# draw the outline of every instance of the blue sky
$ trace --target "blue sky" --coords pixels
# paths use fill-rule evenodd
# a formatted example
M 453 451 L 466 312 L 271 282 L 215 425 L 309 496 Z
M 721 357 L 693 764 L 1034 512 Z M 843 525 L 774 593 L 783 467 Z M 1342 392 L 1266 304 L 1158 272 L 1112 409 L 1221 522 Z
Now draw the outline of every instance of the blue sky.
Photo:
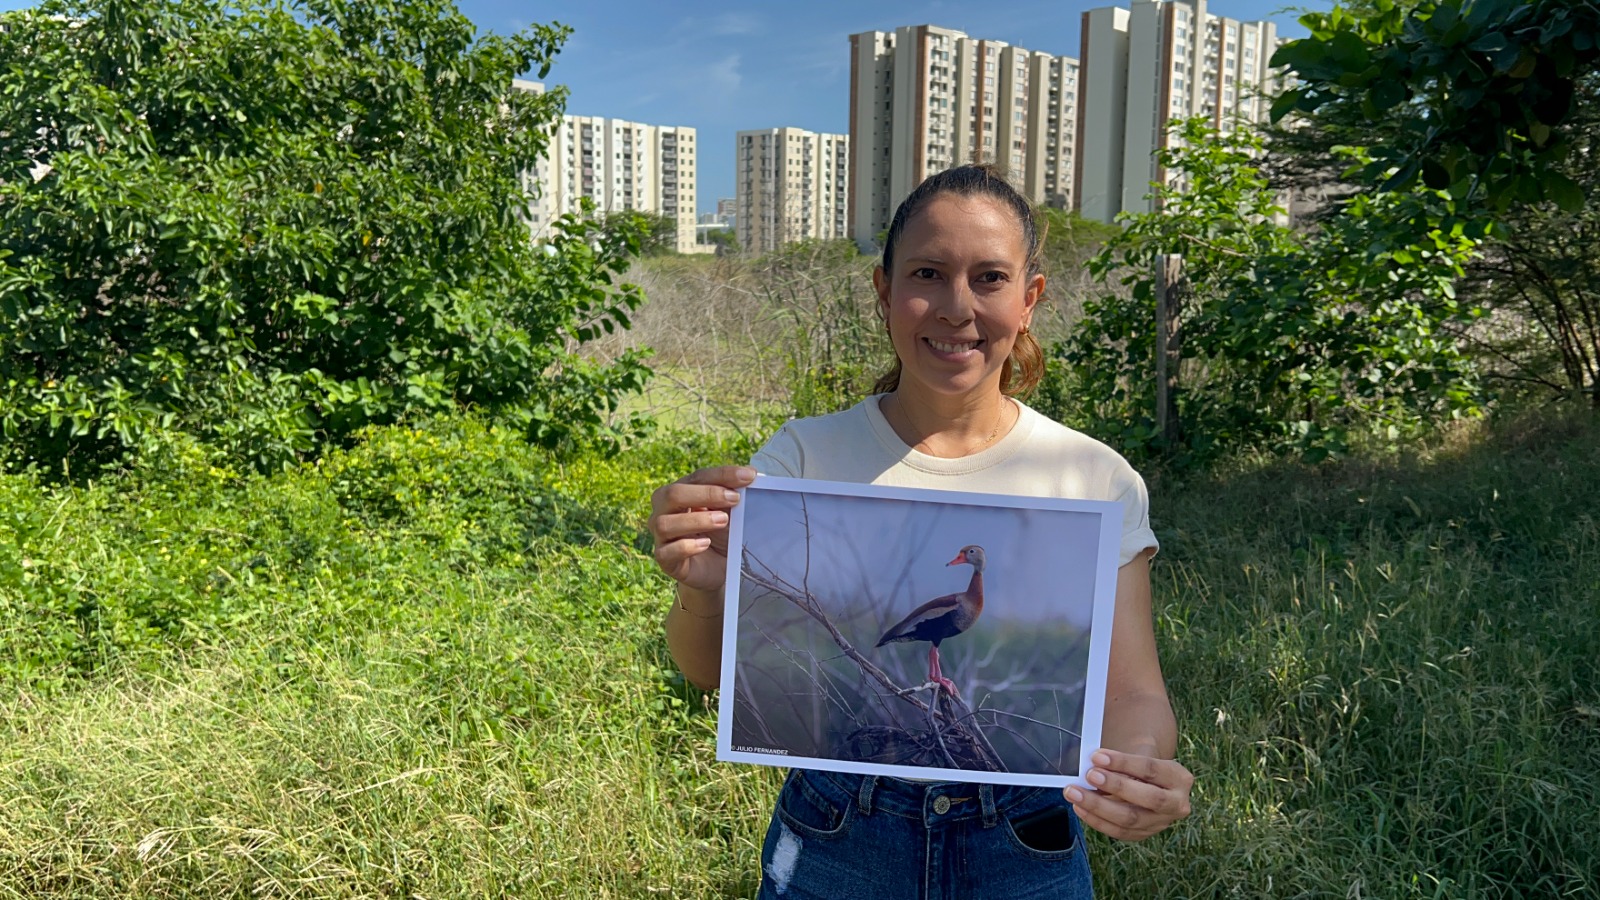
M 718 197 L 734 196 L 734 134 L 737 130 L 789 126 L 842 133 L 848 131 L 849 33 L 927 23 L 961 30 L 971 35 L 1059 55 L 1078 55 L 1080 14 L 1086 9 L 1115 4 L 1104 0 L 1008 0 L 908 2 L 904 0 L 808 0 L 784 4 L 705 0 L 687 4 L 657 0 L 570 0 L 551 4 L 502 0 L 456 0 L 462 10 L 484 31 L 511 32 L 531 23 L 561 21 L 575 30 L 545 81 L 570 87 L 569 113 L 619 117 L 652 124 L 696 127 L 700 146 L 698 209 L 709 212 Z M 1330 9 L 1330 0 L 1210 0 L 1209 11 L 1234 18 L 1275 20 L 1284 36 L 1303 36 L 1294 9 Z M 0 0 L 0 10 L 24 7 L 34 3 Z

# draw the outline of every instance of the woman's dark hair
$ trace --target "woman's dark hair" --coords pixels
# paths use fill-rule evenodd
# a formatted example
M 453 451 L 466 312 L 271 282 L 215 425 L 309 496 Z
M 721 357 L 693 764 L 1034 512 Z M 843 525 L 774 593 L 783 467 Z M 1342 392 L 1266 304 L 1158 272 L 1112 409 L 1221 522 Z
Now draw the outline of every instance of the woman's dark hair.
M 1025 269 L 1027 281 L 1042 271 L 1043 226 L 1030 202 L 1010 184 L 998 167 L 990 162 L 951 168 L 926 178 L 898 207 L 885 238 L 881 264 L 886 277 L 891 277 L 894 254 L 900 237 L 911 218 L 937 196 L 951 194 L 964 197 L 981 196 L 1002 201 L 1015 216 L 1022 229 L 1027 258 Z M 1000 390 L 1008 396 L 1025 396 L 1037 387 L 1044 374 L 1045 362 L 1042 349 L 1031 333 L 1020 333 L 1002 369 Z M 873 394 L 893 392 L 898 386 L 902 365 L 897 355 L 891 369 L 876 381 Z

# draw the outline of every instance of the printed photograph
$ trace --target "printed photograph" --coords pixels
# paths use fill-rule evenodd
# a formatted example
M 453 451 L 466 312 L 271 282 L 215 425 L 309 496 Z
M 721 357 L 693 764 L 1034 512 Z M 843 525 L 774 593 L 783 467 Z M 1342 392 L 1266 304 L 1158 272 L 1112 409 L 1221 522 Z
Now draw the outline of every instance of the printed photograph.
M 929 778 L 1044 785 L 1073 784 L 1099 740 L 1121 514 L 1119 504 L 850 485 L 762 476 L 744 495 L 731 530 L 718 755 L 727 760 Z

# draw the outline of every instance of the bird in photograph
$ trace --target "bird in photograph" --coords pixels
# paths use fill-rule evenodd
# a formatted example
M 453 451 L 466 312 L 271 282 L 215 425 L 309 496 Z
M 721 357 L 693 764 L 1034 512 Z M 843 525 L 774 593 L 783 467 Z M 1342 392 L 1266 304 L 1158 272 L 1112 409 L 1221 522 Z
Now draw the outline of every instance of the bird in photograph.
M 942 596 L 924 603 L 886 631 L 875 646 L 881 647 L 889 643 L 907 641 L 931 641 L 929 655 L 929 680 L 937 683 L 953 697 L 960 697 L 954 683 L 942 675 L 939 658 L 939 646 L 942 641 L 960 634 L 972 627 L 982 612 L 984 603 L 983 578 L 985 555 L 982 546 L 969 545 L 962 548 L 955 558 L 945 565 L 970 564 L 974 570 L 967 588 L 963 591 Z

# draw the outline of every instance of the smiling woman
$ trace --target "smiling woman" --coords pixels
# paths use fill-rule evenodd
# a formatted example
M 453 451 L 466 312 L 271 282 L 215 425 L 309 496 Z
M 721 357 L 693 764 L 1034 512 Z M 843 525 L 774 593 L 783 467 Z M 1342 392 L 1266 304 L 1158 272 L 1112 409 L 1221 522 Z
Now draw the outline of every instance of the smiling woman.
M 873 273 L 881 312 L 896 351 L 895 364 L 874 389 L 888 395 L 879 406 L 897 434 L 914 448 L 938 457 L 955 458 L 983 449 L 1016 421 L 1016 407 L 1004 396 L 1026 392 L 1039 382 L 1043 354 L 1027 329 L 1046 282 L 1040 270 L 1041 238 L 1030 206 L 988 167 L 968 165 L 928 179 L 902 203 L 887 233 L 882 265 Z M 975 427 L 964 434 L 953 434 L 938 425 L 964 419 Z M 978 407 L 993 405 L 988 417 Z
M 755 456 L 750 467 L 702 469 L 654 492 L 650 522 L 658 563 L 679 585 L 665 625 L 671 653 L 690 681 L 709 688 L 720 682 L 724 576 L 728 559 L 728 513 L 757 474 L 894 486 L 1119 502 L 1123 517 L 1101 745 L 1085 778 L 1094 790 L 1042 788 L 914 781 L 882 776 L 791 769 L 764 843 L 762 896 L 894 898 L 934 893 L 972 898 L 1035 896 L 1092 897 L 1080 822 L 1118 839 L 1142 840 L 1188 815 L 1192 775 L 1173 759 L 1177 732 L 1154 643 L 1148 561 L 1156 547 L 1143 480 L 1113 449 L 1035 413 L 1016 399 L 1038 382 L 1043 356 L 1027 327 L 1046 287 L 1039 266 L 1040 235 L 1031 205 L 990 165 L 953 168 L 927 179 L 903 202 L 891 224 L 874 284 L 897 360 L 870 397 L 840 414 L 788 422 Z

